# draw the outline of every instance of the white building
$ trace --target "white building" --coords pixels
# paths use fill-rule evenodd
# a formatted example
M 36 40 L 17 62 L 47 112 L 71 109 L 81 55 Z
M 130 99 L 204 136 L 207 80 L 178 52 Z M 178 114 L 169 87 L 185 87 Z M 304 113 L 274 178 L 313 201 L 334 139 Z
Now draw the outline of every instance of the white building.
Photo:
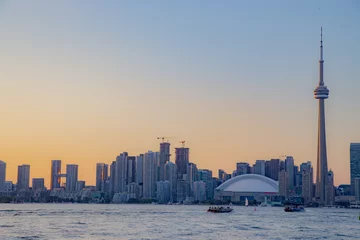
M 6 175 L 6 163 L 0 160 L 0 192 L 1 192 L 5 191 L 5 187 Z
M 206 183 L 202 181 L 198 181 L 194 182 L 194 196 L 195 200 L 201 202 L 206 200 Z
M 159 153 L 150 151 L 144 154 L 143 177 L 143 198 L 148 199 L 152 199 L 156 198 L 156 190 L 157 170 L 159 155 Z
M 170 202 L 172 190 L 171 192 L 171 183 L 168 181 L 158 181 L 157 184 L 157 199 L 158 203 L 163 204 Z

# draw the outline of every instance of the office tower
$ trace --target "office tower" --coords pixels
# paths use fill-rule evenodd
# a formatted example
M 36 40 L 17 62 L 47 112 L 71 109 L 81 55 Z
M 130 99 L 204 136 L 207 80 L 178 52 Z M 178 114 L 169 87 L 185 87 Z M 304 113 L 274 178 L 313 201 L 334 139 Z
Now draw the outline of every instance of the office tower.
M 143 170 L 144 158 L 144 154 L 140 154 L 140 155 L 136 157 L 136 183 L 140 185 L 144 184 L 143 183 Z
M 324 204 L 329 205 L 334 205 L 335 203 L 335 198 L 334 181 L 334 173 L 330 170 L 328 173 L 328 179 L 326 187 L 326 194 L 327 194 L 326 198 L 325 198 L 327 202 Z
M 172 202 L 176 200 L 177 188 L 177 165 L 169 161 L 168 161 L 165 166 L 165 180 L 169 181 L 171 184 L 172 193 L 170 201 Z
M 219 181 L 223 182 L 226 174 L 224 170 L 220 169 L 218 171 L 218 177 Z
M 206 192 L 207 200 L 213 200 L 214 198 L 214 192 L 217 186 L 218 186 L 218 182 L 217 179 L 213 178 L 209 179 L 206 183 Z
M 351 143 L 350 146 L 350 171 L 351 187 L 353 195 L 355 194 L 355 178 L 360 178 L 360 143 Z
M 164 175 L 165 169 L 165 164 L 170 161 L 170 143 L 166 142 L 162 142 L 161 144 L 160 142 L 160 152 L 159 169 L 159 173 L 158 180 L 160 181 L 164 181 L 165 177 Z
M 288 178 L 287 182 L 288 186 L 289 193 L 290 192 L 292 192 L 294 188 L 294 161 L 293 157 L 289 156 L 287 156 L 285 160 L 285 165 Z
M 195 182 L 194 183 L 194 197 L 195 201 L 197 201 L 202 202 L 206 200 L 206 183 L 202 181 L 197 181 Z
M 270 178 L 276 181 L 278 181 L 279 174 L 280 170 L 280 160 L 278 159 L 271 159 L 270 161 L 266 161 L 265 164 L 265 176 Z
M 32 189 L 33 191 L 38 190 L 45 190 L 44 179 L 45 178 L 33 178 L 32 181 Z
M 306 163 L 307 164 L 302 164 L 300 168 L 301 168 L 302 180 L 302 195 L 306 204 L 312 202 L 313 194 L 313 170 L 311 166 L 311 162 L 310 164 Z
M 185 201 L 186 198 L 188 194 L 187 191 L 188 189 L 186 181 L 182 179 L 178 179 L 177 182 L 177 192 L 176 196 L 177 198 L 177 202 L 181 203 L 181 202 Z
M 76 183 L 78 180 L 78 165 L 71 164 L 67 164 L 69 165 L 66 165 L 66 191 L 68 192 L 72 192 L 76 191 Z
M 240 162 L 236 164 L 237 175 L 247 174 L 250 173 L 250 167 L 248 163 L 242 162 Z
M 5 190 L 6 173 L 6 164 L 5 162 L 0 160 L 0 192 L 4 192 Z
M 172 191 L 171 187 L 171 183 L 168 181 L 159 181 L 156 183 L 157 187 L 157 199 L 158 203 L 162 204 L 167 203 L 169 203 L 171 198 Z
M 104 163 L 97 163 L 96 168 L 96 191 L 104 191 L 104 188 L 105 182 L 108 177 L 108 165 Z
M 144 158 L 143 179 L 143 198 L 148 199 L 152 199 L 156 198 L 156 190 L 157 170 L 157 166 L 159 155 L 159 153 L 150 151 L 146 153 L 145 152 Z
M 299 171 L 299 167 L 294 165 L 293 171 L 294 175 L 294 179 L 293 180 L 294 187 L 298 185 L 297 176 Z
M 112 161 L 111 165 L 110 166 L 110 191 L 112 195 L 115 191 L 116 174 L 116 161 Z
M 56 188 L 60 188 L 61 186 L 61 160 L 52 160 L 51 163 L 51 177 L 50 181 L 51 181 L 50 185 L 50 189 L 52 190 Z
M 188 164 L 187 173 L 187 182 L 189 186 L 189 192 L 188 190 L 189 196 L 193 196 L 194 188 L 194 182 L 197 181 L 198 177 L 198 170 L 196 164 L 192 163 L 190 163 Z
M 325 104 L 324 100 L 328 98 L 329 92 L 328 88 L 324 85 L 323 70 L 323 56 L 322 33 L 322 28 L 321 31 L 320 53 L 319 70 L 319 83 L 314 92 L 314 96 L 316 100 L 317 98 L 319 103 L 318 116 L 318 138 L 317 161 L 316 188 L 316 197 L 317 201 L 321 204 L 326 204 L 326 186 L 328 179 L 327 153 L 326 144 L 325 118 Z
M 132 183 L 136 181 L 136 157 L 134 156 L 128 156 L 128 163 L 127 184 L 128 184 Z
M 86 185 L 86 182 L 84 181 L 78 181 L 76 182 L 75 191 L 78 192 L 84 189 Z
M 256 161 L 253 167 L 253 173 L 256 174 L 265 176 L 265 162 L 267 161 L 263 160 L 256 160 Z
M 289 190 L 288 183 L 288 174 L 285 170 L 281 170 L 279 174 L 279 195 L 284 197 L 287 198 L 288 194 L 288 188 Z
M 281 160 L 279 160 L 279 173 L 281 170 L 285 170 L 286 169 L 285 165 L 285 161 Z
M 182 179 L 182 175 L 186 174 L 187 172 L 187 168 L 189 161 L 189 148 L 185 148 L 184 147 L 180 148 L 175 148 L 175 155 L 176 159 L 175 162 L 177 166 L 178 173 Z
M 116 161 L 115 180 L 115 193 L 121 193 L 125 192 L 125 189 L 127 184 L 128 160 L 128 154 L 129 153 L 125 152 L 116 157 Z
M 207 169 L 199 169 L 198 172 L 198 180 L 201 181 L 207 182 L 208 181 L 212 179 L 212 171 Z
M 356 201 L 360 201 L 360 178 L 355 178 L 354 181 L 354 190 Z
M 30 174 L 30 165 L 22 165 L 18 166 L 18 172 L 17 187 L 17 191 L 25 190 L 26 192 L 29 188 Z

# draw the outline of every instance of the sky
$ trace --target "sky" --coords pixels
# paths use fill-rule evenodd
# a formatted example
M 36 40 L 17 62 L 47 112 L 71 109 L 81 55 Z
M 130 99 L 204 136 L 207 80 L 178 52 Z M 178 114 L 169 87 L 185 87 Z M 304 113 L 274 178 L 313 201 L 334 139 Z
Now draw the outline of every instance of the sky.
M 85 180 L 89 186 L 95 183 L 96 162 L 111 163 L 120 153 L 126 151 L 133 155 L 159 149 L 158 136 L 171 136 L 172 158 L 174 162 L 174 147 L 180 147 L 182 139 L 190 149 L 190 161 L 196 163 L 198 168 L 209 169 L 216 175 L 219 168 L 231 173 L 239 161 L 253 163 L 258 159 L 269 159 L 287 155 L 293 155 L 296 165 L 309 160 L 316 166 L 317 132 L 317 103 L 312 94 L 318 82 L 320 27 L 323 26 L 324 54 L 324 80 L 330 91 L 326 106 L 328 165 L 334 172 L 336 184 L 349 183 L 349 142 L 360 142 L 360 93 L 360 58 L 359 1 L 350 1 L 244 1 L 144 1 L 28 1 L 24 2 L 0 0 L 0 159 L 7 163 L 7 179 L 16 182 L 17 165 L 31 164 L 31 178 L 44 177 L 47 187 L 50 181 L 50 165 L 52 159 L 61 159 L 65 173 L 65 164 L 79 164 L 79 180 Z

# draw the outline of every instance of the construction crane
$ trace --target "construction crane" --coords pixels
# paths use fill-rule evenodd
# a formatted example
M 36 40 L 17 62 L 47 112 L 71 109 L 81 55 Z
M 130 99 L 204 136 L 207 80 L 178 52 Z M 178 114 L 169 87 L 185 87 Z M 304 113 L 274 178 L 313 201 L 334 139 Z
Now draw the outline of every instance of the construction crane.
M 184 140 L 179 142 L 180 144 L 181 142 L 183 149 L 185 146 L 185 141 Z
M 157 139 L 162 141 L 162 143 L 167 142 L 168 142 L 170 141 L 165 139 L 173 138 L 175 137 L 157 137 Z

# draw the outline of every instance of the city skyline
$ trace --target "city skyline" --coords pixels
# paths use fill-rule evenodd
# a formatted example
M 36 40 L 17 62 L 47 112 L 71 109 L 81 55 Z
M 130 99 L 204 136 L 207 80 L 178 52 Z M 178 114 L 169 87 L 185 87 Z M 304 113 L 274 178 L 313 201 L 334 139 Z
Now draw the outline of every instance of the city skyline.
M 360 21 L 358 3 L 330 3 L 326 1 L 299 3 L 275 3 L 261 2 L 262 8 L 257 3 L 240 3 L 233 1 L 230 5 L 194 3 L 190 5 L 177 3 L 171 6 L 165 3 L 148 5 L 146 9 L 135 3 L 77 4 L 56 3 L 50 4 L 1 2 L 0 45 L 3 81 L 0 99 L 4 103 L 1 126 L 0 157 L 7 165 L 7 179 L 16 182 L 18 165 L 31 164 L 30 178 L 45 178 L 45 185 L 50 186 L 50 159 L 61 159 L 63 166 L 76 163 L 79 167 L 79 178 L 95 186 L 94 171 L 98 162 L 111 163 L 120 152 L 126 151 L 133 155 L 158 148 L 157 136 L 178 136 L 172 143 L 171 155 L 183 139 L 191 149 L 190 160 L 200 166 L 215 171 L 220 168 L 230 172 L 238 161 L 253 163 L 257 160 L 276 158 L 284 154 L 293 155 L 296 165 L 311 160 L 316 174 L 317 107 L 310 93 L 318 76 L 318 30 L 323 25 L 326 38 L 326 81 L 333 93 L 326 105 L 328 165 L 335 173 L 335 184 L 350 183 L 349 143 L 360 141 L 360 114 L 355 111 L 360 98 L 356 91 L 360 89 L 359 74 L 360 35 L 356 23 Z M 66 12 L 67 18 L 65 22 L 60 21 Z M 135 10 L 140 8 L 142 14 Z

